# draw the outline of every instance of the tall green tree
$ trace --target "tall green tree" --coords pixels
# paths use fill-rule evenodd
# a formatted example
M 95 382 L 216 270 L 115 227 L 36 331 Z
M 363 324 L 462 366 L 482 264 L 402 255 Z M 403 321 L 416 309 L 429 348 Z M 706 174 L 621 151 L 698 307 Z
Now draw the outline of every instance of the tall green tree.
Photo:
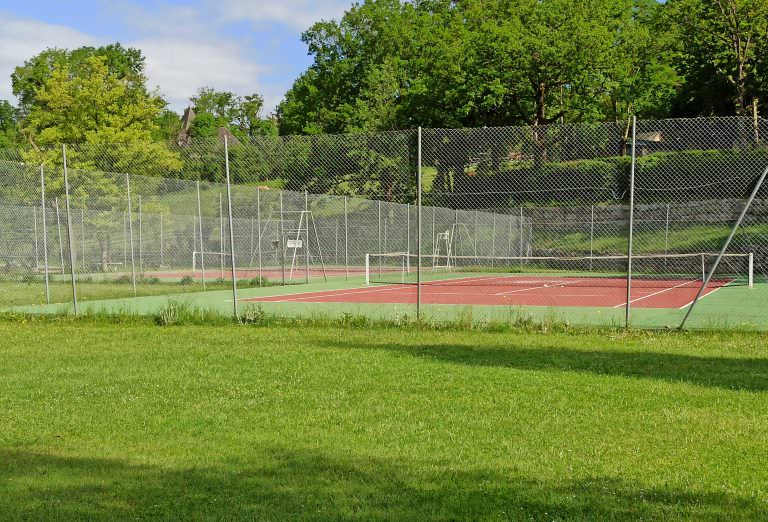
M 766 86 L 762 83 L 760 69 L 765 65 L 768 37 L 768 3 L 764 0 L 669 0 L 664 7 L 667 20 L 667 31 L 675 33 L 678 44 L 675 49 L 678 57 L 679 70 L 686 80 L 679 103 L 683 111 L 691 113 L 702 112 L 743 115 L 755 108 L 758 98 L 766 93 Z
M 24 116 L 30 111 L 37 97 L 37 92 L 51 77 L 55 70 L 66 67 L 72 76 L 88 74 L 90 70 L 88 60 L 93 57 L 100 57 L 111 74 L 125 82 L 128 90 L 137 90 L 147 95 L 145 71 L 145 59 L 140 50 L 122 46 L 119 42 L 100 47 L 85 46 L 72 50 L 53 48 L 47 49 L 25 61 L 22 65 L 16 67 L 11 75 L 13 93 L 19 99 L 19 109 Z
M 277 134 L 276 129 L 270 119 L 265 119 L 262 115 L 264 101 L 262 95 L 254 94 L 243 96 L 227 91 L 219 91 L 210 87 L 201 87 L 190 100 L 197 115 L 193 129 L 193 134 L 200 136 L 213 136 L 215 127 L 227 127 L 237 136 L 243 138 Z M 196 123 L 202 116 L 204 121 Z
M 652 0 L 593 0 L 585 3 L 568 0 L 417 0 L 409 3 L 396 0 L 368 0 L 346 12 L 340 21 L 318 22 L 302 35 L 315 61 L 295 82 L 278 109 L 282 133 L 342 132 L 360 130 L 385 130 L 419 125 L 452 127 L 519 124 L 542 125 L 557 122 L 624 120 L 629 112 L 659 113 L 677 83 L 676 73 L 665 62 L 655 30 L 657 4 Z
M 15 145 L 17 141 L 17 118 L 18 112 L 7 100 L 0 100 L 0 148 L 7 148 Z

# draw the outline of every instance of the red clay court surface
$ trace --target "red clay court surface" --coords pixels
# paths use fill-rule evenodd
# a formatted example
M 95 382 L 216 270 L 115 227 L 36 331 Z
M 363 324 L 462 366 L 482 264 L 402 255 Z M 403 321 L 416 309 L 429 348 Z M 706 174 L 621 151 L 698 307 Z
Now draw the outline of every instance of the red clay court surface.
M 441 305 L 537 306 L 592 307 L 610 307 L 619 308 L 626 305 L 626 281 L 620 278 L 604 278 L 599 280 L 575 277 L 506 276 L 491 278 L 466 278 L 426 283 L 422 285 L 422 303 Z M 415 304 L 417 290 L 416 285 L 386 284 L 357 288 L 278 295 L 243 299 L 250 302 L 362 303 L 381 304 Z M 694 280 L 643 281 L 632 280 L 631 302 L 634 307 L 647 308 L 686 308 L 693 300 L 702 282 Z M 726 281 L 712 281 L 702 295 L 708 295 L 731 283 Z

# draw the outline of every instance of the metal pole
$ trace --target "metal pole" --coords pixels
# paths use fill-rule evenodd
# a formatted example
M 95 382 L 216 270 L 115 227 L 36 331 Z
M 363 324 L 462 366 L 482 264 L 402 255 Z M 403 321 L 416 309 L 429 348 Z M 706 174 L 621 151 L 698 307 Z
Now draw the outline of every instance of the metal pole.
M 64 182 L 65 194 L 65 200 L 67 216 L 68 243 L 69 249 L 69 257 L 73 298 L 74 312 L 77 316 L 79 311 L 78 309 L 77 292 L 75 269 L 75 255 L 73 246 L 72 229 L 69 191 L 66 152 L 66 145 L 62 145 Z
M 379 199 L 378 204 L 378 244 L 377 242 L 378 253 L 382 253 L 381 232 L 382 234 L 381 223 L 381 202 Z M 382 256 L 379 255 L 379 276 L 381 276 L 382 270 Z
M 258 263 L 259 285 L 260 287 L 262 284 L 262 252 L 261 248 L 262 242 L 262 231 L 260 221 L 260 190 L 257 186 L 257 214 L 256 219 L 257 231 L 257 235 Z
M 629 329 L 631 316 L 631 293 L 632 271 L 633 238 L 634 216 L 634 201 L 635 179 L 636 155 L 636 116 L 632 117 L 632 137 L 631 158 L 630 181 L 629 221 L 627 259 L 627 272 L 625 320 L 625 327 Z
M 349 276 L 349 267 L 348 244 L 348 207 L 347 196 L 344 196 L 344 242 L 345 246 L 344 250 L 345 254 L 345 280 L 348 280 Z
M 334 269 L 338 269 L 339 259 L 339 222 L 338 217 L 335 221 L 334 247 Z
M 232 279 L 233 301 L 233 310 L 235 319 L 238 320 L 238 309 L 236 265 L 235 258 L 234 231 L 232 209 L 232 203 L 229 160 L 228 149 L 228 139 L 225 133 L 224 139 L 225 159 L 225 166 L 227 189 L 228 211 L 229 231 L 230 255 Z
M 200 254 L 201 278 L 204 292 L 206 288 L 204 255 L 205 253 L 204 245 L 203 224 L 201 208 L 200 187 L 199 181 L 196 181 L 196 186 L 198 218 L 199 224 L 198 229 L 200 245 Z
M 84 221 L 84 212 L 82 208 L 80 213 L 81 235 L 81 258 L 82 270 L 84 274 L 86 270 L 85 257 L 86 259 L 85 250 L 85 244 Z
M 591 209 L 590 232 L 590 249 L 589 270 L 592 271 L 593 269 L 593 262 L 594 250 L 593 246 L 594 236 L 594 205 L 591 205 Z
M 142 230 L 142 199 L 140 194 L 138 197 L 138 223 L 139 227 L 138 234 L 139 265 L 139 270 L 140 278 L 143 273 L 143 267 Z
M 133 236 L 132 219 L 132 207 L 130 183 L 130 175 L 126 174 L 127 201 L 128 209 L 128 224 L 130 248 L 131 269 L 132 277 L 132 283 L 134 294 L 135 296 L 137 293 L 136 272 Z
M 160 247 L 159 258 L 160 256 L 159 263 L 160 267 L 164 266 L 163 251 L 163 243 L 164 245 L 163 236 L 163 214 L 161 213 L 159 214 L 160 230 Z
M 665 255 L 664 259 L 665 269 L 667 265 L 667 259 L 669 240 L 669 223 L 670 209 L 670 205 L 668 202 L 666 206 L 665 230 L 665 244 L 664 255 Z
M 44 267 L 45 294 L 46 296 L 46 304 L 50 304 L 49 275 L 48 256 L 47 233 L 46 215 L 45 188 L 44 167 L 41 163 L 40 168 L 41 198 L 42 218 L 43 249 Z
M 729 235 L 722 247 L 715 261 L 709 271 L 703 283 L 699 289 L 695 298 L 691 304 L 679 328 L 683 329 L 694 308 L 714 274 L 736 232 L 740 226 L 745 216 L 752 204 L 765 179 L 768 174 L 768 166 L 762 173 L 751 193 L 738 218 L 731 230 Z
M 308 283 L 309 281 L 310 250 L 309 238 L 310 238 L 309 232 L 309 228 L 310 216 L 308 204 L 308 193 L 305 189 L 304 194 L 305 198 L 305 216 L 306 214 L 305 222 L 306 232 L 305 236 L 306 240 L 305 249 L 305 282 Z
M 421 293 L 422 287 L 421 276 L 422 254 L 421 244 L 422 240 L 421 236 L 422 224 L 422 165 L 422 129 L 419 125 L 417 137 L 417 267 L 416 271 L 417 279 L 417 311 L 416 309 L 417 320 L 420 320 L 421 314 Z
M 285 275 L 285 262 L 284 219 L 284 211 L 283 190 L 280 193 L 280 222 L 279 231 L 280 235 L 278 245 L 281 255 L 282 283 L 284 286 L 286 282 Z
M 522 269 L 523 264 L 523 260 L 524 254 L 523 256 L 524 238 L 524 219 L 523 208 L 521 205 L 520 209 L 519 226 L 519 247 L 520 265 Z

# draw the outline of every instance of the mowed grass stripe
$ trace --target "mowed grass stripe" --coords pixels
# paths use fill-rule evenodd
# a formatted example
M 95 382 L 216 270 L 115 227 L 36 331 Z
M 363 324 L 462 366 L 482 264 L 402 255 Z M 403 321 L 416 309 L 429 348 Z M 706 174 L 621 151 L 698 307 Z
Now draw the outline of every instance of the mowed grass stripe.
M 0 322 L 0 484 L 0 510 L 10 518 L 57 519 L 91 518 L 326 519 L 565 519 L 572 518 L 755 519 L 764 515 L 767 505 L 768 361 L 767 336 L 755 334 L 491 333 L 384 328 L 354 329 L 307 327 L 167 327 L 36 321 L 35 323 Z

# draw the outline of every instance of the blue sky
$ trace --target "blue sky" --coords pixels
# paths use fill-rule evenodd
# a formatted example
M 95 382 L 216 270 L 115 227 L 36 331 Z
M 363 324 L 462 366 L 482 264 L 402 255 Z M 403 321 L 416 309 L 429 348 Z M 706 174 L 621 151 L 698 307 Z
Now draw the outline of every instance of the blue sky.
M 44 0 L 0 0 L 0 99 L 12 99 L 9 75 L 15 66 L 47 47 L 73 48 L 83 45 L 98 45 L 119 41 L 125 45 L 140 48 L 146 57 L 150 87 L 156 87 L 176 111 L 183 111 L 189 97 L 198 87 L 209 86 L 242 94 L 257 92 L 264 96 L 268 110 L 272 110 L 293 81 L 311 62 L 300 39 L 300 33 L 318 19 L 339 18 L 353 0 L 167 0 L 158 2 L 146 0 L 90 0 L 68 1 Z

